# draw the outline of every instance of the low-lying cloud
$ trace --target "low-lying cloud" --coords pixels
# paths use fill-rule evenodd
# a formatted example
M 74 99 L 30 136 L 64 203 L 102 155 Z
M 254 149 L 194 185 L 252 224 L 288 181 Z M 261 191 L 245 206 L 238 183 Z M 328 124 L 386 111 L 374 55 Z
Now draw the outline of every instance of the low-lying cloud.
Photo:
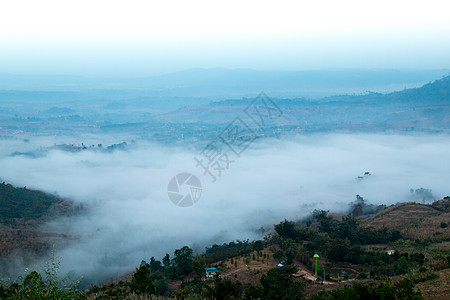
M 80 237 L 69 246 L 58 251 L 64 272 L 72 271 L 94 282 L 121 275 L 153 256 L 159 259 L 167 252 L 172 254 L 174 249 L 186 244 L 201 252 L 206 245 L 239 239 L 261 238 L 254 230 L 276 223 L 285 218 L 292 219 L 304 217 L 315 209 L 327 209 L 347 212 L 349 203 L 359 194 L 374 204 L 390 204 L 409 200 L 411 188 L 429 188 L 438 199 L 450 194 L 450 140 L 448 136 L 420 136 L 345 134 L 303 136 L 287 139 L 275 139 L 257 140 L 239 157 L 229 154 L 234 161 L 213 184 L 193 160 L 199 151 L 180 147 L 138 142 L 127 151 L 115 151 L 110 153 L 87 151 L 72 153 L 54 150 L 39 158 L 5 155 L 22 148 L 50 142 L 34 138 L 29 145 L 14 141 L 1 141 L 0 176 L 2 180 L 20 186 L 47 191 L 86 205 L 90 209 L 86 215 L 56 221 L 48 225 L 48 230 L 64 231 Z M 194 173 L 201 181 L 203 188 L 201 199 L 195 205 L 185 208 L 176 207 L 167 197 L 167 184 L 173 176 L 182 172 Z M 355 179 L 369 171 L 371 176 L 363 180 Z

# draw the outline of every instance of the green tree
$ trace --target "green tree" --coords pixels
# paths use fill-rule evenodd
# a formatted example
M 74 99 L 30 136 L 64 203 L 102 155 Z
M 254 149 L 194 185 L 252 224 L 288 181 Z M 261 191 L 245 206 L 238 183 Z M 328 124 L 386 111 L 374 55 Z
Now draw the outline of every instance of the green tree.
M 170 256 L 167 252 L 166 254 L 162 260 L 163 264 L 166 269 L 168 269 L 170 265 Z
M 286 263 L 287 265 L 291 265 L 292 264 L 295 257 L 297 253 L 296 249 L 292 248 L 294 247 L 288 247 L 290 248 L 286 249 L 285 254 L 284 253 L 286 259 Z
M 264 245 L 262 241 L 258 240 L 254 242 L 253 245 L 253 250 L 258 252 L 258 253 L 264 249 Z
M 180 249 L 175 250 L 174 255 L 174 261 L 176 269 L 177 274 L 180 275 L 186 275 L 192 271 L 193 250 L 187 246 L 185 246 Z
M 263 288 L 259 286 L 248 285 L 245 289 L 243 299 L 246 300 L 251 300 L 260 299 L 263 295 Z
M 346 256 L 347 256 L 350 251 L 351 247 L 350 241 L 347 239 L 338 239 L 331 241 L 326 248 L 327 248 L 327 258 L 335 262 L 340 262 L 345 261 Z
M 139 269 L 136 269 L 136 271 L 133 275 L 132 282 L 131 280 L 130 286 L 131 290 L 136 293 L 139 294 L 155 294 L 156 290 L 154 285 L 151 279 L 151 272 L 149 268 L 145 265 L 141 265 Z
M 358 193 L 356 196 L 356 202 L 357 204 L 361 204 L 364 205 L 365 203 L 365 201 L 363 197 L 361 197 Z
M 193 258 L 192 263 L 192 267 L 197 276 L 199 276 L 201 277 L 204 273 L 206 265 L 206 259 L 204 255 L 197 255 Z
M 401 256 L 397 262 L 396 267 L 396 269 L 397 273 L 402 274 L 406 273 L 407 272 L 409 268 L 409 264 L 408 261 L 405 256 Z
M 304 290 L 306 285 L 304 281 L 299 281 L 292 276 L 292 274 L 296 273 L 298 270 L 296 266 L 286 266 L 282 268 L 274 268 L 269 270 L 266 274 L 262 276 L 260 280 L 263 288 L 263 296 L 260 298 L 263 300 L 293 300 L 302 299 Z
M 283 222 L 281 222 L 274 227 L 275 230 L 280 237 L 285 238 L 295 239 L 297 235 L 298 230 L 297 225 L 293 222 L 289 221 L 285 219 Z
M 419 300 L 423 299 L 423 297 L 420 291 L 420 290 L 415 291 L 414 287 L 415 287 L 414 283 L 411 279 L 407 278 L 405 278 L 397 284 L 398 291 L 398 295 L 397 299 Z
M 1 299 L 34 299 L 38 300 L 49 299 L 86 299 L 83 293 L 76 290 L 79 281 L 76 281 L 69 285 L 66 283 L 70 280 L 68 277 L 61 279 L 58 278 L 58 274 L 60 263 L 55 256 L 53 252 L 52 255 L 42 270 L 38 271 L 32 271 L 27 274 L 21 283 L 14 282 L 7 284 L 6 282 L 0 281 L 0 295 Z M 41 273 L 46 275 L 42 277 Z
M 332 230 L 334 226 L 334 222 L 332 217 L 328 215 L 329 211 L 319 210 L 314 210 L 313 215 L 314 218 L 318 221 L 319 225 L 319 231 L 322 232 L 331 233 Z
M 352 243 L 357 242 L 360 237 L 361 237 L 359 233 L 359 228 L 357 220 L 355 219 L 350 215 L 347 215 L 342 218 L 342 220 L 337 226 L 334 232 L 333 231 L 333 236 L 342 239 L 348 238 Z
M 217 279 L 215 280 L 214 289 L 215 299 L 218 300 L 234 299 L 238 299 L 240 296 L 242 292 L 242 284 L 238 282 L 234 282 L 230 280 L 223 280 Z
M 273 254 L 273 258 L 281 262 L 282 261 L 284 260 L 285 256 L 283 251 L 278 250 Z
M 164 279 L 160 279 L 155 282 L 155 287 L 157 294 L 161 295 L 162 296 L 167 296 L 169 293 L 169 289 L 167 281 Z
M 162 269 L 163 269 L 163 267 L 160 261 L 156 260 L 154 257 L 151 257 L 150 264 L 149 264 L 151 272 L 156 272 Z

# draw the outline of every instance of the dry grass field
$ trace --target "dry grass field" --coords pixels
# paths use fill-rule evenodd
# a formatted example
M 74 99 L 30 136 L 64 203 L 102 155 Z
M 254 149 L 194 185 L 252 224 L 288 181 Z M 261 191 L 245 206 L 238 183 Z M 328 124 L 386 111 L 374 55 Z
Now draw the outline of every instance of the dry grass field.
M 425 299 L 436 300 L 446 300 L 450 299 L 450 269 L 446 269 L 436 272 L 438 275 L 438 277 L 432 280 L 421 283 L 416 286 L 420 289 Z
M 410 202 L 408 203 L 404 203 L 391 207 L 365 220 L 366 226 L 377 228 L 381 228 L 385 227 L 389 229 L 397 229 L 408 239 L 413 241 L 419 239 L 433 241 L 446 241 L 450 240 L 450 212 L 439 210 L 431 205 L 427 205 Z M 440 200 L 443 201 L 450 202 L 450 199 Z M 447 224 L 446 227 L 441 224 Z

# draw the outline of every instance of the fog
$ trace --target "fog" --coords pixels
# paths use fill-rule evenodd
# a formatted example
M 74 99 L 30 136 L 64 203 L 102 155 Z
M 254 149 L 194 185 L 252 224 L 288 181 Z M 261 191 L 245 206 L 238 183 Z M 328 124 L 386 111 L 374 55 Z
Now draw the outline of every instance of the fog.
M 214 183 L 196 164 L 194 158 L 199 152 L 198 147 L 169 146 L 137 141 L 126 151 L 103 152 L 85 151 L 74 153 L 52 150 L 38 158 L 7 155 L 14 151 L 52 145 L 57 142 L 63 142 L 62 138 L 32 138 L 28 144 L 20 140 L 1 140 L 0 176 L 2 180 L 14 185 L 46 191 L 85 205 L 88 209 L 85 215 L 53 221 L 46 230 L 70 233 L 78 237 L 66 248 L 58 248 L 57 254 L 61 257 L 62 272 L 75 271 L 76 275 L 95 282 L 124 274 L 152 256 L 160 260 L 166 252 L 172 255 L 175 249 L 188 245 L 198 252 L 204 251 L 204 246 L 240 239 L 262 238 L 254 231 L 262 226 L 266 229 L 284 219 L 298 219 L 310 214 L 315 208 L 346 212 L 357 193 L 374 204 L 390 204 L 410 200 L 410 188 L 431 188 L 436 199 L 440 199 L 450 193 L 450 151 L 450 139 L 447 135 L 413 136 L 369 134 L 319 134 L 287 138 L 256 140 L 239 158 L 229 151 L 230 159 L 234 160 Z M 168 199 L 167 186 L 172 176 L 182 172 L 192 173 L 200 179 L 203 188 L 201 198 L 193 206 L 182 208 L 175 205 Z M 114 141 L 113 137 L 91 137 L 92 141 Z M 371 176 L 363 180 L 355 179 L 369 171 Z M 72 143 L 87 142 L 73 138 Z

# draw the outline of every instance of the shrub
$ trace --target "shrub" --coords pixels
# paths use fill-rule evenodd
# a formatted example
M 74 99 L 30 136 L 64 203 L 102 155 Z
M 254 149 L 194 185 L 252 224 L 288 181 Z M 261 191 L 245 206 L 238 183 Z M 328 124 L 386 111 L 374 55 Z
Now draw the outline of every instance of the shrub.
M 68 279 L 67 277 L 60 280 L 57 275 L 59 270 L 60 264 L 59 260 L 55 256 L 54 251 L 42 270 L 38 271 L 35 270 L 27 272 L 23 280 L 20 276 L 17 282 L 0 282 L 0 295 L 2 299 L 34 299 L 38 300 L 43 299 L 86 299 L 83 293 L 75 290 L 81 280 L 77 280 L 72 283 L 68 284 Z

